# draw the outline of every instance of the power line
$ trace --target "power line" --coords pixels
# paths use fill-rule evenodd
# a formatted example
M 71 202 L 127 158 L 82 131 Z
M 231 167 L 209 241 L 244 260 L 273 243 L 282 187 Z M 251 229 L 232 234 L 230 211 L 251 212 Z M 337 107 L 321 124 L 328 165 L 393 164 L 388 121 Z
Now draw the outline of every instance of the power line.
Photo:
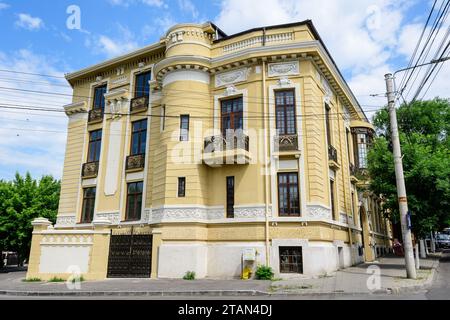
M 19 74 L 32 75 L 36 76 L 47 77 L 56 78 L 65 79 L 65 77 L 64 76 L 48 75 L 49 74 L 32 73 L 26 72 L 14 70 L 0 69 L 0 72 L 10 73 Z
M 440 7 L 430 32 L 418 58 L 416 63 L 415 68 L 413 68 L 411 73 L 404 87 L 408 84 L 414 74 L 419 63 L 425 61 L 427 58 L 430 50 L 437 36 L 441 29 L 442 25 L 447 17 L 450 3 L 450 0 L 447 0 L 444 6 L 444 0 Z M 405 96 L 408 96 L 412 89 L 420 73 L 416 73 L 415 77 L 408 90 Z M 402 91 L 403 92 L 405 88 L 403 88 Z
M 438 0 L 434 0 L 434 2 L 423 29 L 415 48 L 407 68 L 409 68 L 412 66 L 413 62 L 421 43 L 427 27 L 434 11 L 435 6 Z M 399 86 L 400 90 L 398 91 L 402 93 L 407 84 L 408 83 L 404 83 L 409 72 L 409 71 L 405 73 Z M 405 84 L 404 88 L 403 85 L 403 84 Z

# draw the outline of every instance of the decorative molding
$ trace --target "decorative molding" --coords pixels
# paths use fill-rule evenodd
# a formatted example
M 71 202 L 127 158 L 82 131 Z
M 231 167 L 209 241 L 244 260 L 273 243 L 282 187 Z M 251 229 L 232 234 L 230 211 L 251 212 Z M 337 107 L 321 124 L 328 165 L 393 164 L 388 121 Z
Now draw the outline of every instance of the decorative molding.
M 228 72 L 221 73 L 215 75 L 215 86 L 218 87 L 234 84 L 235 83 L 247 81 L 247 79 L 249 72 L 249 68 L 242 68 L 240 69 L 235 70 Z
M 236 95 L 238 91 L 234 85 L 229 85 L 231 86 L 227 86 L 224 93 L 224 96 L 231 96 Z
M 63 107 L 67 116 L 70 116 L 77 113 L 86 113 L 87 111 L 87 105 L 86 101 L 80 101 L 82 102 L 78 102 L 66 105 Z
M 119 224 L 120 220 L 120 213 L 118 212 L 109 212 L 107 213 L 96 213 L 94 219 L 94 221 L 100 219 L 105 219 L 109 220 L 111 224 L 115 225 Z
M 148 221 L 150 223 L 156 223 L 172 221 L 183 221 L 187 220 L 196 221 L 210 221 L 226 219 L 226 215 L 225 208 L 221 206 L 214 207 L 200 206 L 187 206 L 181 207 L 162 207 L 154 209 L 146 209 L 145 212 L 149 214 L 149 219 L 144 218 L 144 222 Z M 235 206 L 234 219 L 256 219 L 265 217 L 265 205 L 244 205 L 240 206 Z M 272 216 L 271 208 L 269 206 L 269 216 Z M 229 221 L 234 220 L 231 217 Z
M 86 235 L 79 235 L 71 234 L 73 235 L 66 234 L 68 235 L 61 234 L 63 235 L 44 235 L 40 243 L 42 245 L 50 245 L 55 246 L 53 245 L 74 246 L 90 246 L 93 244 L 93 240 L 92 236 Z
M 291 80 L 287 77 L 283 77 L 279 79 L 277 83 L 279 87 L 288 87 L 292 85 L 292 84 Z
M 265 205 L 259 205 L 255 206 L 235 206 L 234 215 L 235 218 L 248 219 L 261 218 L 265 218 Z M 272 215 L 271 209 L 269 205 L 269 217 L 273 216 Z
M 74 215 L 63 215 L 65 216 L 60 215 L 62 216 L 57 216 L 56 227 L 71 227 L 75 226 L 76 222 L 76 216 Z
M 268 66 L 268 76 L 270 77 L 285 76 L 292 75 L 296 75 L 300 74 L 299 66 L 299 62 L 297 61 L 293 61 L 291 62 L 273 63 L 269 63 Z
M 332 216 L 331 211 L 330 209 L 320 205 L 307 205 L 307 217 L 313 218 L 316 219 L 327 219 L 332 220 Z
M 223 207 L 161 207 L 163 208 L 151 209 L 151 223 L 167 221 L 188 220 L 209 220 L 220 219 L 225 217 L 225 211 Z

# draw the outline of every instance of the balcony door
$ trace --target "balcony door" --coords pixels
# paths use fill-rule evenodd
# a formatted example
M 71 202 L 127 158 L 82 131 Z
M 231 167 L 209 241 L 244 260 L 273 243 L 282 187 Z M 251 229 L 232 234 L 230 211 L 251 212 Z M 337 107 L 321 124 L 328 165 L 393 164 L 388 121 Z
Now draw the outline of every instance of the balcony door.
M 288 90 L 281 90 L 275 92 L 276 116 L 276 127 L 278 132 L 280 136 L 293 135 L 297 133 L 296 123 L 295 100 L 295 92 L 292 88 Z
M 234 131 L 239 130 L 243 130 L 243 97 L 238 97 L 240 98 L 229 99 L 221 101 L 221 130 L 223 137 L 227 137 L 227 132 L 231 130 Z

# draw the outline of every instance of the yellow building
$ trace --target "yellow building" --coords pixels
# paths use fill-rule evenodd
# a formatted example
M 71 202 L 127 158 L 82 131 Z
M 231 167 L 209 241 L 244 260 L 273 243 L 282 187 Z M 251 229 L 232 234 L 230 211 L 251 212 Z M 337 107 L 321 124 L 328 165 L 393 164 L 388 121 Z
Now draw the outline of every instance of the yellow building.
M 278 276 L 296 274 L 319 275 L 375 258 L 390 247 L 391 227 L 381 215 L 378 198 L 366 191 L 367 148 L 375 131 L 355 98 L 310 20 L 297 23 L 257 28 L 228 36 L 212 23 L 175 25 L 156 43 L 131 53 L 67 75 L 67 79 L 73 88 L 73 103 L 64 108 L 69 119 L 67 145 L 57 223 L 53 226 L 45 219 L 35 219 L 28 277 L 67 276 L 77 270 L 87 279 L 119 277 L 182 278 L 187 271 L 195 271 L 197 278 L 238 278 L 245 266 L 255 269 L 258 265 L 270 265 Z

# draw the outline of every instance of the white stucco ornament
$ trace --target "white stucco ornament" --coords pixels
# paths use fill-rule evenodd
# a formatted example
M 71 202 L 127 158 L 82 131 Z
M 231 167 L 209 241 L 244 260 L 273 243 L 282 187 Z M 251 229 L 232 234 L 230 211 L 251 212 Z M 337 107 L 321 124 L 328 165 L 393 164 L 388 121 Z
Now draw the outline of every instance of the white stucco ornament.
M 248 69 L 246 68 L 240 68 L 242 69 L 235 70 L 228 72 L 217 74 L 215 77 L 215 83 L 216 87 L 218 87 L 233 84 L 238 82 L 242 82 L 247 80 L 248 73 Z
M 299 62 L 297 61 L 290 61 L 292 62 L 274 63 L 270 63 L 268 66 L 268 76 L 271 77 L 279 76 L 298 75 L 299 73 Z

